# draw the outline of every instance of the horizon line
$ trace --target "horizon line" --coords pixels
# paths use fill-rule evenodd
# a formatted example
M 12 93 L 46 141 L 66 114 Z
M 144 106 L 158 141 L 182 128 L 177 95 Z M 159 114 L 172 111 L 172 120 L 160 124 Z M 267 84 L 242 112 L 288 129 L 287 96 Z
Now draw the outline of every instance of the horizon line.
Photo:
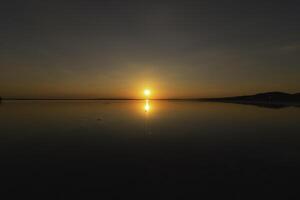
M 2 100 L 145 100 L 148 98 L 2 98 Z M 213 98 L 149 98 L 149 100 L 200 100 L 211 99 Z
M 86 98 L 69 98 L 61 97 L 63 98 L 55 97 L 52 98 L 48 97 L 23 97 L 1 97 L 0 95 L 0 100 L 144 100 L 148 98 L 133 98 L 113 97 L 104 97 Z M 250 96 L 259 94 L 270 93 L 284 93 L 293 95 L 294 94 L 300 94 L 298 93 L 290 93 L 275 91 L 271 91 L 273 92 L 265 92 L 257 93 L 249 95 L 237 95 L 231 96 L 211 97 L 182 97 L 162 98 L 149 98 L 149 100 L 212 100 L 228 98 L 237 97 Z

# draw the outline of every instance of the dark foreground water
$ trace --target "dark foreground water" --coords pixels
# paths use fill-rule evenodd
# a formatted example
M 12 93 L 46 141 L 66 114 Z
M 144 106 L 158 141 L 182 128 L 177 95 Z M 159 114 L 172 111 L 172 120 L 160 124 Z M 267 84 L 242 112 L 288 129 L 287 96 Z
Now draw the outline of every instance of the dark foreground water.
M 151 101 L 145 113 L 145 101 L 14 101 L 0 103 L 0 183 L 0 195 L 10 197 L 2 199 L 15 199 L 19 197 L 24 199 L 165 199 L 296 199 L 299 193 L 300 171 L 300 108 L 293 107 L 277 109 L 231 104 L 191 102 Z

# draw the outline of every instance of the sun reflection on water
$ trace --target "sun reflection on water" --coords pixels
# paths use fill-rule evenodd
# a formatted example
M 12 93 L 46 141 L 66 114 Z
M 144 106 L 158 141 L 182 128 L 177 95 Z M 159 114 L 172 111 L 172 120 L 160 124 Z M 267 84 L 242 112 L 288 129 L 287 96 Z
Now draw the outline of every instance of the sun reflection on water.
M 146 99 L 145 102 L 144 108 L 145 112 L 149 112 L 150 110 L 150 103 L 148 99 Z

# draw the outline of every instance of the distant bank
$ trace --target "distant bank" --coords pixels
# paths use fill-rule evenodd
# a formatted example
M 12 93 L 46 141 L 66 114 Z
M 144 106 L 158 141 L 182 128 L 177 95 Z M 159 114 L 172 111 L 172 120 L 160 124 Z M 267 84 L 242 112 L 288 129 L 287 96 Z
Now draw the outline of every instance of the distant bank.
M 207 98 L 206 101 L 215 102 L 234 103 L 241 104 L 254 105 L 264 107 L 275 108 L 279 108 L 291 106 L 295 106 L 300 107 L 300 93 L 291 94 L 282 92 L 267 92 L 265 93 L 261 93 L 253 95 L 241 96 L 230 97 L 216 98 Z
M 300 103 L 300 93 L 291 94 L 282 92 L 267 92 L 265 93 L 259 93 L 254 95 L 236 96 L 231 97 L 209 98 L 175 98 L 151 99 L 154 100 L 179 100 L 202 101 L 206 101 L 231 102 L 259 102 L 280 103 L 278 102 L 285 103 Z M 56 100 L 145 100 L 142 98 L 1 98 L 0 96 L 0 101 L 3 100 Z
M 229 97 L 215 98 L 209 98 L 206 100 L 225 101 L 254 101 L 273 102 L 300 102 L 300 93 L 291 94 L 282 92 L 268 92 L 266 93 L 259 93 L 254 95 L 240 96 Z

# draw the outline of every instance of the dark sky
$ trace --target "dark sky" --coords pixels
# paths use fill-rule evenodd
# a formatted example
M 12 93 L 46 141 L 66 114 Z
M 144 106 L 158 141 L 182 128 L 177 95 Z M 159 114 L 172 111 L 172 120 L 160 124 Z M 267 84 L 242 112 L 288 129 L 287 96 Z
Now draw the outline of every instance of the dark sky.
M 165 0 L 154 1 L 98 0 L 72 0 L 68 1 L 40 0 L 1 0 L 0 8 L 0 95 L 10 97 L 139 97 L 143 88 L 148 87 L 154 91 L 154 96 L 159 98 L 182 97 L 199 97 L 233 95 L 278 90 L 289 92 L 300 92 L 300 1 L 241 1 L 237 1 Z

